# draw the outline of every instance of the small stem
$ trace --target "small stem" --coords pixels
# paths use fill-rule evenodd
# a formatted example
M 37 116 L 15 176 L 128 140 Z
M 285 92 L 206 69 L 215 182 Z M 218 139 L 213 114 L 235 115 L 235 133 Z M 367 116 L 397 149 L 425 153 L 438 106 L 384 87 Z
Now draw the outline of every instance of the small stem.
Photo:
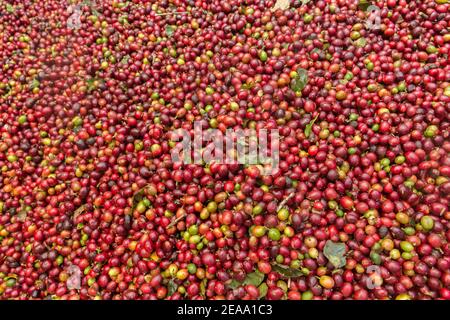
M 163 16 L 177 14 L 190 14 L 190 12 L 180 12 L 172 11 L 174 12 L 162 13 L 158 13 L 155 15 L 159 16 Z
M 85 211 L 86 207 L 86 204 L 84 204 L 82 205 L 74 211 L 73 216 L 74 219 Z
M 281 202 L 277 208 L 277 212 L 282 209 L 287 202 L 296 194 L 292 193 L 290 194 Z
M 188 215 L 184 213 L 185 214 L 183 214 L 179 217 L 177 218 L 169 224 L 166 228 L 166 230 L 169 229 L 174 226 L 180 221 L 186 217 Z

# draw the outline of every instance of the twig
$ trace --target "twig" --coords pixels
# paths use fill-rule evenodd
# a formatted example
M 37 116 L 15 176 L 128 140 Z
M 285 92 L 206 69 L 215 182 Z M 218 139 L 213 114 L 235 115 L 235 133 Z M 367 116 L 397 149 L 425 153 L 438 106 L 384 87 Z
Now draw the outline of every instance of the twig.
M 282 209 L 287 202 L 294 196 L 294 193 L 289 194 L 280 204 L 279 204 L 277 208 L 277 212 Z
M 78 218 L 76 217 L 78 216 L 84 212 L 86 207 L 86 204 L 84 204 L 82 205 L 74 211 L 73 216 L 74 219 Z
M 150 183 L 149 183 L 145 185 L 141 188 L 134 192 L 133 197 L 132 195 L 132 200 L 134 204 L 134 198 L 139 194 L 144 191 L 147 187 L 151 185 Z
M 185 213 L 183 214 L 179 217 L 177 218 L 169 224 L 166 228 L 166 230 L 169 229 L 174 226 L 180 221 L 186 217 L 188 215 Z
M 155 15 L 160 16 L 164 16 L 176 14 L 190 14 L 190 12 L 184 11 L 186 12 L 182 12 L 172 11 L 173 12 L 163 13 L 158 13 Z

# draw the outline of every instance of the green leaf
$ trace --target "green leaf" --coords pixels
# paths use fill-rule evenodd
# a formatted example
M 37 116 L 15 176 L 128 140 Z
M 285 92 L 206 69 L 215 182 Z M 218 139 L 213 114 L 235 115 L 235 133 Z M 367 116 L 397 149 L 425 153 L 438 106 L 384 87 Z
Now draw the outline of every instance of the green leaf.
M 268 290 L 268 287 L 266 283 L 262 283 L 259 287 L 259 289 L 258 287 L 260 293 L 259 298 L 260 299 L 264 298 L 267 294 Z
M 14 8 L 11 4 L 7 3 L 6 6 L 6 10 L 8 13 L 12 13 L 16 11 L 15 10 Z
M 90 2 L 92 1 L 86 1 L 87 4 L 91 10 L 92 14 L 97 17 L 101 15 L 100 14 L 97 10 L 96 6 L 96 2 L 92 3 Z
M 303 5 L 309 4 L 308 3 L 312 0 L 300 0 L 300 1 L 302 4 Z
M 328 240 L 325 245 L 323 252 L 326 258 L 333 264 L 335 268 L 340 268 L 346 265 L 345 253 L 346 249 L 345 244 L 343 243 L 336 243 L 330 240 Z
M 260 286 L 263 281 L 265 276 L 261 272 L 257 271 L 255 271 L 255 272 L 247 274 L 246 278 L 241 282 L 238 281 L 234 279 L 227 285 L 232 289 L 235 289 L 243 285 L 253 285 L 257 287 Z
M 257 287 L 263 282 L 264 278 L 264 274 L 258 271 L 255 271 L 255 272 L 248 274 L 246 278 L 243 282 L 243 285 L 253 285 Z
M 274 264 L 272 267 L 274 268 L 272 269 L 285 277 L 290 278 L 294 278 L 298 277 L 303 276 L 303 274 L 300 270 L 294 269 L 290 267 L 283 265 L 278 264 Z
M 311 135 L 312 131 L 312 128 L 314 124 L 318 117 L 318 115 L 313 119 L 311 120 L 309 124 L 307 124 L 304 131 L 306 138 L 307 138 Z
M 236 289 L 242 285 L 243 284 L 235 279 L 233 279 L 229 284 L 228 282 L 228 286 L 232 289 Z
M 367 9 L 371 4 L 371 0 L 360 0 L 358 6 L 360 10 L 364 11 L 368 10 Z
M 297 76 L 293 79 L 291 81 L 291 89 L 296 92 L 300 92 L 306 85 L 308 81 L 308 75 L 307 70 L 303 69 L 304 68 L 301 68 L 297 69 Z
M 176 26 L 168 25 L 166 25 L 165 31 L 167 36 L 170 37 L 172 36 L 176 29 Z
M 171 296 L 172 295 L 177 291 L 178 287 L 178 286 L 172 278 L 168 283 L 168 296 Z

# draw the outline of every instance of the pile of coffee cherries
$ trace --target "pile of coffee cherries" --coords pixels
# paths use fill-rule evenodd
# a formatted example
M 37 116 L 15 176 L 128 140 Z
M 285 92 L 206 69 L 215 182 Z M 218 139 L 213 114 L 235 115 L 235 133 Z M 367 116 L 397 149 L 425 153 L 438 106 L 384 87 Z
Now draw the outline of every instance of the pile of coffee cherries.
M 418 299 L 450 299 L 450 120 L 450 5 L 448 0 L 228 0 L 103 0 L 0 0 L 0 299 L 264 299 L 271 300 Z M 194 136 L 194 123 L 206 130 L 278 129 L 279 164 L 267 175 L 262 164 L 206 162 L 198 163 L 175 162 L 171 151 L 178 145 L 172 133 L 179 128 Z

